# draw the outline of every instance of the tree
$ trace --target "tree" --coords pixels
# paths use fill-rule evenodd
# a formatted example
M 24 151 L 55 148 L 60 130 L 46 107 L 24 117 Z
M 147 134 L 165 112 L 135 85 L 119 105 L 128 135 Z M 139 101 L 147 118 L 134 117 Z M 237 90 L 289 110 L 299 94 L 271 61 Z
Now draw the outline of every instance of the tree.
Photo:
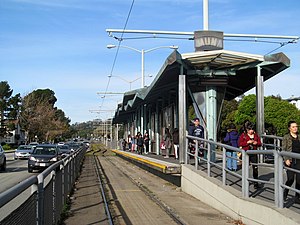
M 69 128 L 69 124 L 70 120 L 65 117 L 65 113 L 61 110 L 54 107 L 56 100 L 55 94 L 52 90 L 48 89 L 43 90 L 39 89 L 30 93 L 23 98 L 21 117 L 22 125 L 28 133 L 29 140 L 34 140 L 36 136 L 41 141 L 51 141 L 57 138 L 62 136 Z
M 234 99 L 230 101 L 224 100 L 224 101 L 221 113 L 221 119 L 220 117 L 221 123 L 221 130 L 226 130 L 231 123 L 235 123 L 235 115 L 238 108 L 238 101 Z
M 266 130 L 272 129 L 277 133 L 273 133 L 279 136 L 283 136 L 287 131 L 287 125 L 288 121 L 293 120 L 300 122 L 300 111 L 293 105 L 286 101 L 282 100 L 280 96 L 269 96 L 264 98 L 264 106 L 265 126 Z M 247 119 L 255 123 L 256 123 L 256 95 L 248 95 L 243 98 L 238 107 L 238 109 L 235 115 L 235 123 L 238 125 L 242 125 L 245 120 Z
M 0 84 L 0 136 L 2 137 L 9 133 L 7 132 L 10 130 L 14 130 L 15 126 L 14 122 L 18 117 L 21 99 L 20 94 L 16 94 L 15 96 L 12 96 L 13 91 L 7 81 L 1 81 Z
M 251 121 L 254 123 L 256 123 L 256 96 L 252 94 L 244 97 L 239 104 L 237 112 L 235 116 L 235 123 L 238 125 L 242 125 L 246 119 L 247 120 Z
M 36 89 L 38 90 L 34 90 L 30 95 L 32 96 L 31 100 L 33 101 L 32 104 L 35 104 L 35 101 L 40 102 L 48 103 L 50 106 L 54 107 L 55 102 L 56 104 L 57 98 L 55 96 L 55 92 L 49 89 Z
M 287 130 L 287 125 L 289 121 L 293 120 L 299 123 L 300 121 L 300 112 L 295 105 L 289 103 L 289 102 L 285 101 L 280 98 L 272 96 L 268 96 L 270 97 L 265 97 L 265 123 L 269 124 L 274 127 L 275 127 L 276 131 L 276 135 L 281 136 L 282 136 L 287 133 L 288 129 Z M 268 129 L 268 127 L 265 128 Z

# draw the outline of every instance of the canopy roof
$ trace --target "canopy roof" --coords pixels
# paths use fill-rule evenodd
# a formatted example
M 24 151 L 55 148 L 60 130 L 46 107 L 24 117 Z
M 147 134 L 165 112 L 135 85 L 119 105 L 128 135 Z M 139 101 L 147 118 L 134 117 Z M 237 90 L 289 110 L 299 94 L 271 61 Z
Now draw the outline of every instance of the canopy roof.
M 187 83 L 192 92 L 201 90 L 205 90 L 206 85 L 221 87 L 225 90 L 225 99 L 230 100 L 238 96 L 255 87 L 255 80 L 257 76 L 257 66 L 261 67 L 261 74 L 265 81 L 276 75 L 290 66 L 290 61 L 288 57 L 282 53 L 279 53 L 265 56 L 225 50 L 206 51 L 181 54 L 176 50 L 168 56 L 160 70 L 150 86 L 124 93 L 122 105 L 117 109 L 113 123 L 123 122 L 127 119 L 129 114 L 133 113 L 141 104 L 150 104 L 162 100 L 169 100 L 175 99 L 178 91 L 178 78 L 180 74 L 187 75 Z
M 183 60 L 186 60 L 188 64 L 196 68 L 200 69 L 209 66 L 210 69 L 215 69 L 228 68 L 233 67 L 238 65 L 242 65 L 255 62 L 258 61 L 264 61 L 264 57 L 260 55 L 248 54 L 246 53 L 236 52 L 225 50 L 218 50 L 214 51 L 208 51 L 202 52 L 186 53 L 181 55 Z

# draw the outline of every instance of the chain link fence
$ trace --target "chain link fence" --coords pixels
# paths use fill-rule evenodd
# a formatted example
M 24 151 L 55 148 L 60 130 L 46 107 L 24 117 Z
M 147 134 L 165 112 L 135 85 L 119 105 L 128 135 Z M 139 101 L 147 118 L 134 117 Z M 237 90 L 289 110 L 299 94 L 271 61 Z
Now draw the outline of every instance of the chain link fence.
M 57 224 L 60 219 L 61 213 L 62 213 L 68 197 L 79 174 L 86 150 L 84 146 L 69 156 L 54 164 L 38 175 L 27 179 L 6 191 L 0 194 L 0 225 L 29 225 L 33 224 L 42 225 L 48 225 Z

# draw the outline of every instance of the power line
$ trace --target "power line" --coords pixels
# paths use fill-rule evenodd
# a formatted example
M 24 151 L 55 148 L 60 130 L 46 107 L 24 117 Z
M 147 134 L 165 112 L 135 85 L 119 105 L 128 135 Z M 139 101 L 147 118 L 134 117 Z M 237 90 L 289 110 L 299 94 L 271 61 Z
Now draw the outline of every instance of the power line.
M 106 29 L 110 37 L 112 37 L 120 41 L 126 40 L 139 39 L 159 38 L 162 39 L 179 39 L 194 40 L 193 34 L 195 33 L 191 32 L 166 31 L 148 30 L 128 30 L 110 29 Z M 297 43 L 300 38 L 299 36 L 293 36 L 273 35 L 269 35 L 247 34 L 230 34 L 224 33 L 224 40 L 227 41 L 251 42 L 256 42 L 274 44 L 279 44 L 280 46 L 269 52 L 265 55 L 269 54 L 283 47 L 288 44 L 292 44 Z M 112 33 L 122 33 L 141 34 L 147 35 L 149 36 L 131 37 L 124 38 L 122 37 L 117 37 Z M 191 36 L 187 38 L 178 38 L 178 36 Z M 283 42 L 278 39 L 287 39 L 290 41 Z M 268 41 L 264 39 L 273 39 L 273 41 Z M 164 36 L 158 36 L 163 34 Z M 170 35 L 166 37 L 165 35 Z
M 267 55 L 283 47 L 288 44 L 292 44 L 297 42 L 297 40 L 295 39 L 285 42 L 276 41 L 272 41 L 260 40 L 256 38 L 252 39 L 231 39 L 230 37 L 228 38 L 224 38 L 224 41 L 239 42 L 255 42 L 260 43 L 275 44 L 279 44 L 280 46 L 275 48 L 275 49 L 265 54 L 266 55 Z M 151 36 L 130 37 L 124 38 L 123 37 L 119 38 L 111 35 L 113 37 L 119 41 L 119 42 L 127 40 L 152 39 L 170 39 L 175 40 L 173 39 L 188 40 L 194 40 L 194 38 L 193 37 L 187 38 L 183 38 L 171 36 L 159 36 L 155 35 Z
M 142 39 L 153 39 L 151 38 L 158 39 L 173 39 L 188 40 L 193 40 L 193 38 L 185 38 L 175 37 L 171 37 L 165 36 L 167 37 L 155 36 L 143 36 L 141 37 L 132 37 L 122 38 L 122 41 L 127 40 Z
M 123 30 L 122 34 L 121 32 L 121 37 L 119 41 L 118 39 L 118 44 L 117 49 L 113 62 L 110 74 L 107 85 L 105 91 L 105 95 L 103 96 L 105 96 L 108 90 L 111 78 L 112 75 L 114 70 L 118 55 L 122 39 L 128 23 L 133 7 L 133 6 L 135 2 L 135 0 L 132 0 L 132 1 L 129 12 L 128 13 L 125 24 Z M 102 99 L 101 107 L 103 106 L 105 98 Z

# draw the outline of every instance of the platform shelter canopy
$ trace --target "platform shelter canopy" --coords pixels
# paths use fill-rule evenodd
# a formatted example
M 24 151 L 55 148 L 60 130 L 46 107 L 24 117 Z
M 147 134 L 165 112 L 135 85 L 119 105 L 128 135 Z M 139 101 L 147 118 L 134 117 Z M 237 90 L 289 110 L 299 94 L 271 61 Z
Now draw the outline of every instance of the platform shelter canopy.
M 290 66 L 290 59 L 283 53 L 278 53 L 270 55 L 259 55 L 225 50 L 203 51 L 181 54 L 175 49 L 167 58 L 152 83 L 147 87 L 127 92 L 124 94 L 122 104 L 116 111 L 114 123 L 118 123 L 125 122 L 129 114 L 134 113 L 137 108 L 142 104 L 150 104 L 154 105 L 159 101 L 171 101 L 177 98 L 178 88 L 178 79 L 179 75 L 187 75 L 187 83 L 192 91 L 197 91 L 202 88 L 203 90 L 208 85 L 212 85 L 218 87 L 222 87 L 225 92 L 224 98 L 228 101 L 239 96 L 256 86 L 257 67 L 261 67 L 261 75 L 265 81 L 276 75 Z

